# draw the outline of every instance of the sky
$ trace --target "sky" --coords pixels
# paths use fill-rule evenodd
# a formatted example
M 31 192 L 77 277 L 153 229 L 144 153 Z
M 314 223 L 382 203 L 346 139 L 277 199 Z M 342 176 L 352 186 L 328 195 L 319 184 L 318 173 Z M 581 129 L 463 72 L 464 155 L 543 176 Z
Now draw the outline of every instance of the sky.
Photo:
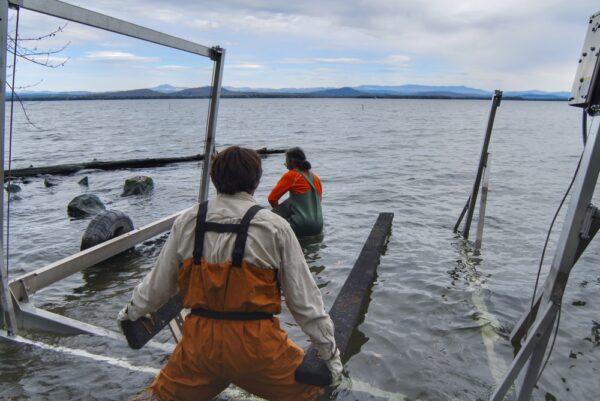
M 338 87 L 365 85 L 462 85 L 481 89 L 570 91 L 590 16 L 600 10 L 600 2 L 589 0 L 300 0 L 293 1 L 243 0 L 195 1 L 190 0 L 68 0 L 69 3 L 208 46 L 220 46 L 226 49 L 223 87 L 279 88 Z M 118 35 L 22 9 L 19 16 L 19 45 L 42 54 L 31 57 L 46 67 L 23 59 L 17 59 L 15 88 L 22 90 L 78 91 L 105 91 L 149 88 L 164 84 L 180 87 L 196 87 L 210 85 L 213 64 L 209 59 Z M 14 38 L 17 12 L 10 11 L 9 35 Z M 54 32 L 60 28 L 55 35 L 38 40 L 31 40 Z

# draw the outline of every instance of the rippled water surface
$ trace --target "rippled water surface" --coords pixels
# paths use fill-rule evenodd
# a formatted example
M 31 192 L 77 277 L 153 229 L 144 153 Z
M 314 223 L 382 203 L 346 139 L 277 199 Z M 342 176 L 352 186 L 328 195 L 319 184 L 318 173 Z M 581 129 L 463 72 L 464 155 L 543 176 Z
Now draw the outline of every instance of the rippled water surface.
M 488 101 L 432 100 L 226 99 L 221 102 L 217 138 L 218 150 L 234 143 L 254 148 L 303 146 L 324 187 L 325 236 L 321 243 L 306 245 L 305 254 L 329 307 L 333 302 L 362 247 L 379 212 L 395 213 L 392 234 L 378 270 L 364 321 L 353 334 L 351 358 L 344 364 L 349 377 L 330 400 L 486 400 L 514 357 L 508 335 L 530 301 L 546 231 L 574 171 L 582 148 L 579 111 L 558 102 L 528 102 L 504 101 L 498 111 L 491 146 L 491 175 L 482 252 L 474 256 L 471 246 L 451 231 L 472 187 L 490 106 Z M 12 150 L 13 168 L 97 160 L 182 156 L 202 153 L 207 100 L 49 102 L 27 103 L 30 118 L 43 130 L 35 130 L 17 115 Z M 46 189 L 42 178 L 32 178 L 10 202 L 10 275 L 11 279 L 76 252 L 89 219 L 70 220 L 65 213 L 68 202 L 79 193 L 97 194 L 108 207 L 126 212 L 139 227 L 192 205 L 198 195 L 200 167 L 195 162 L 153 169 L 106 171 L 83 171 L 72 176 L 58 177 L 59 185 Z M 121 342 L 87 336 L 61 337 L 38 331 L 20 333 L 30 340 L 49 345 L 53 348 L 0 341 L 0 399 L 126 399 L 144 388 L 166 360 L 167 353 L 147 348 L 134 352 Z M 554 352 L 534 394 L 534 400 L 591 400 L 600 398 L 600 240 L 592 241 L 571 275 L 562 306 L 562 317 Z M 149 271 L 164 241 L 164 235 L 139 245 L 131 252 L 74 275 L 34 295 L 35 306 L 116 331 L 116 315 L 129 298 L 132 288 Z M 265 206 L 266 196 L 284 169 L 282 154 L 264 158 L 264 175 L 255 197 Z M 139 173 L 152 176 L 156 185 L 153 195 L 121 198 L 123 180 Z M 308 341 L 286 311 L 281 318 L 293 339 L 306 348 Z M 564 214 L 560 214 L 547 256 L 548 266 Z M 220 399 L 249 399 L 231 390 Z M 83 176 L 89 177 L 89 189 L 77 184 Z M 171 341 L 166 330 L 159 340 Z

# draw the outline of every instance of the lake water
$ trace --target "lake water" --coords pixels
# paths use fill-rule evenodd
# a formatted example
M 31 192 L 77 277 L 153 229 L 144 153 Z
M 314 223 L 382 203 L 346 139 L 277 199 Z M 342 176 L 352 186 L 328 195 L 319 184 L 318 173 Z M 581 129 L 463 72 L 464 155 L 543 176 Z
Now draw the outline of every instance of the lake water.
M 344 364 L 349 377 L 330 400 L 487 400 L 514 356 L 508 334 L 529 305 L 546 231 L 573 174 L 581 151 L 580 111 L 560 102 L 503 101 L 497 115 L 491 145 L 491 174 L 483 246 L 479 256 L 452 229 L 471 190 L 490 108 L 490 101 L 460 100 L 300 99 L 226 99 L 221 102 L 217 134 L 217 150 L 233 144 L 256 148 L 303 147 L 324 186 L 325 239 L 307 247 L 304 252 L 329 308 L 333 302 L 362 247 L 380 211 L 395 213 L 392 234 L 377 273 L 365 319 L 352 338 L 353 355 Z M 32 121 L 44 130 L 34 129 L 17 110 L 13 137 L 13 168 L 99 160 L 181 156 L 203 153 L 207 100 L 27 102 L 26 107 Z M 184 163 L 155 169 L 81 172 L 73 176 L 58 177 L 59 186 L 46 188 L 41 177 L 30 180 L 10 203 L 10 274 L 12 278 L 77 252 L 82 234 L 90 220 L 69 220 L 65 210 L 70 199 L 84 192 L 98 195 L 109 208 L 126 212 L 139 227 L 193 205 L 199 192 L 199 163 Z M 50 345 L 120 359 L 140 369 L 101 362 L 94 358 L 0 340 L 0 398 L 44 400 L 83 399 L 121 400 L 130 397 L 148 385 L 168 354 L 148 348 L 136 352 L 119 342 L 87 336 L 61 337 L 41 332 L 26 332 L 21 335 Z M 591 400 L 600 398 L 600 240 L 592 242 L 571 274 L 563 302 L 561 323 L 554 351 L 534 394 L 533 400 Z M 116 331 L 116 315 L 130 297 L 131 290 L 151 268 L 164 240 L 164 235 L 137 246 L 134 251 L 75 275 L 34 295 L 35 306 Z M 265 206 L 266 196 L 284 170 L 282 154 L 264 158 L 264 176 L 255 196 Z M 153 177 L 156 188 L 151 196 L 120 197 L 124 179 L 141 173 Z M 292 338 L 305 347 L 309 344 L 287 311 L 280 317 Z M 544 275 L 551 260 L 565 211 L 560 214 L 547 253 Z M 229 391 L 219 399 L 249 399 Z M 77 184 L 84 175 L 89 177 L 88 189 Z M 159 341 L 170 341 L 168 331 L 162 332 Z

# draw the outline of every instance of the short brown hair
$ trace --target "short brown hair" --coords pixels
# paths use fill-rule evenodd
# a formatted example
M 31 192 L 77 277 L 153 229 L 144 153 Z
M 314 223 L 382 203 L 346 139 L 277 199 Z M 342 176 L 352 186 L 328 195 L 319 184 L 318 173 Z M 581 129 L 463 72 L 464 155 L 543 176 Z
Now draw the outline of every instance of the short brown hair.
M 251 193 L 257 188 L 262 174 L 261 159 L 257 152 L 251 149 L 235 146 L 231 146 L 215 156 L 212 162 L 210 174 L 212 182 L 216 188 L 218 193 L 231 194 L 243 191 Z

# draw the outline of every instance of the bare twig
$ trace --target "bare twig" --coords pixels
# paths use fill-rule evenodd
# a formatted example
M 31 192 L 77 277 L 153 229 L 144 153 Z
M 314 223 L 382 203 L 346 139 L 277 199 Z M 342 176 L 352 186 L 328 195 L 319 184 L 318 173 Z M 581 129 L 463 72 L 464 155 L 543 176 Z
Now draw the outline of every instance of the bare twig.
M 17 93 L 16 91 L 13 91 L 15 97 L 20 105 L 28 124 L 29 124 L 39 131 L 45 131 L 45 130 L 34 123 L 30 117 L 24 105 L 23 101 Z M 12 92 L 13 89 L 11 85 L 7 82 L 6 84 Z

